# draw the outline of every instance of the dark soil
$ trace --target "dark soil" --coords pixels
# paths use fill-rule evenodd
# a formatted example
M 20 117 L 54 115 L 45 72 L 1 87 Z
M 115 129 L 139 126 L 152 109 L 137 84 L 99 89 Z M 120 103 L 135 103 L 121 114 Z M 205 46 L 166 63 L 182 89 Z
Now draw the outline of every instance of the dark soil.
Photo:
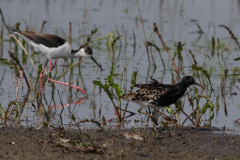
M 240 159 L 240 134 L 233 135 L 229 134 L 215 134 L 209 129 L 181 129 L 175 128 L 169 133 L 161 131 L 155 132 L 150 130 L 144 131 L 142 130 L 138 132 L 144 140 L 140 140 L 132 138 L 127 139 L 122 133 L 130 132 L 137 136 L 136 131 L 132 130 L 87 130 L 81 134 L 75 130 L 70 130 L 66 133 L 65 138 L 79 140 L 77 133 L 80 134 L 81 141 L 87 143 L 91 143 L 91 139 L 94 142 L 97 149 L 95 151 L 86 153 L 77 151 L 70 147 L 64 147 L 56 143 L 56 141 L 60 141 L 58 135 L 61 135 L 56 130 L 44 128 L 37 131 L 32 128 L 25 128 L 21 129 L 7 129 L 0 131 L 0 159 L 59 159 L 219 159 Z M 106 148 L 102 147 L 101 149 L 102 144 L 106 144 Z M 40 143 L 42 142 L 50 142 L 48 143 Z

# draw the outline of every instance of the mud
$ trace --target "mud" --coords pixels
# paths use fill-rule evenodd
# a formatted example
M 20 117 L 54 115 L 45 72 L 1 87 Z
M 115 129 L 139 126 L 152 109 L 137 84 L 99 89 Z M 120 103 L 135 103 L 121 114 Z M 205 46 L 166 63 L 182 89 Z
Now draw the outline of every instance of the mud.
M 0 159 L 62 159 L 141 159 L 201 159 L 205 160 L 216 159 L 240 159 L 240 137 L 239 133 L 235 134 L 229 134 L 225 133 L 217 134 L 213 133 L 212 129 L 200 128 L 196 129 L 186 128 L 173 128 L 170 132 L 162 131 L 154 131 L 150 129 L 143 130 L 135 129 L 125 130 L 121 129 L 105 130 L 88 130 L 84 131 L 74 130 L 70 130 L 65 134 L 64 138 L 91 144 L 91 146 L 94 142 L 95 149 L 88 151 L 80 150 L 73 147 L 64 147 L 55 142 L 60 142 L 60 136 L 64 136 L 57 131 L 50 128 L 43 128 L 39 130 L 32 128 L 22 128 L 12 129 L 6 128 L 0 130 Z M 135 136 L 135 139 L 131 138 L 127 139 L 124 133 Z

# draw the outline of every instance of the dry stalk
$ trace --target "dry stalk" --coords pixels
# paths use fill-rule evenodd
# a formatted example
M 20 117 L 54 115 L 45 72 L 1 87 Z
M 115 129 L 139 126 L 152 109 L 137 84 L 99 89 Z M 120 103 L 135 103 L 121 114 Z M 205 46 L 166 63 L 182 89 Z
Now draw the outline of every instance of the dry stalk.
M 162 38 L 160 32 L 159 34 L 158 28 L 156 24 L 156 23 L 153 24 L 154 28 L 154 31 L 158 36 L 160 40 L 162 43 L 162 44 L 167 52 L 175 68 L 176 72 L 178 72 L 178 69 L 173 59 L 172 58 L 172 57 L 167 48 Z
M 101 124 L 97 121 L 93 119 L 85 119 L 81 120 L 76 123 L 69 126 L 65 131 L 65 133 L 72 127 L 78 124 L 88 122 L 92 122 L 98 125 L 99 128 L 102 128 Z

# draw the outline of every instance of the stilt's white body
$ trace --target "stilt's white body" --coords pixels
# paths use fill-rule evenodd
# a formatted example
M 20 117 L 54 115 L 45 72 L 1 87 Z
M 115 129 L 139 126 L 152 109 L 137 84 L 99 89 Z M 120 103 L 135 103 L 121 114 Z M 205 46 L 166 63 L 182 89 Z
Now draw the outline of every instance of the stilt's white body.
M 29 44 L 33 47 L 35 51 L 40 53 L 41 54 L 45 56 L 49 59 L 62 58 L 72 58 L 76 57 L 76 54 L 71 54 L 71 50 L 72 50 L 70 45 L 67 41 L 62 45 L 58 47 L 48 48 L 50 47 L 43 46 L 45 45 L 35 43 L 24 36 L 16 32 L 13 33 L 20 35 L 18 36 L 20 36 Z
M 33 42 L 28 43 L 33 46 L 35 51 L 40 53 L 41 54 L 45 56 L 49 59 L 60 58 L 74 58 L 74 57 L 71 53 L 71 47 L 69 43 L 67 42 L 64 43 L 64 45 L 62 45 L 56 48 L 49 48 L 41 44 L 37 44 Z

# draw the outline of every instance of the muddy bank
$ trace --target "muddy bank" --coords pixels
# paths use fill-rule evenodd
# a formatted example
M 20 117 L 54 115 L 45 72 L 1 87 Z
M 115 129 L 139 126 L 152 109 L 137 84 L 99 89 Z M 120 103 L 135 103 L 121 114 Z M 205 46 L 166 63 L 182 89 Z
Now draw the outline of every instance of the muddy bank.
M 188 128 L 182 129 L 175 128 L 169 133 L 161 131 L 156 132 L 151 130 L 116 130 L 118 129 L 110 130 L 86 130 L 81 133 L 77 130 L 69 130 L 65 135 L 64 140 L 70 139 L 74 142 L 80 141 L 87 146 L 89 145 L 88 150 L 81 150 L 72 144 L 72 147 L 64 146 L 63 139 L 59 138 L 64 135 L 52 129 L 44 128 L 37 131 L 32 128 L 25 128 L 19 129 L 1 129 L 0 134 L 0 146 L 1 144 L 0 155 L 0 159 L 161 159 L 236 159 L 240 159 L 240 134 L 231 135 L 233 134 L 215 134 L 209 129 L 192 129 Z M 94 142 L 95 148 L 91 147 Z M 128 135 L 132 138 L 127 139 Z

